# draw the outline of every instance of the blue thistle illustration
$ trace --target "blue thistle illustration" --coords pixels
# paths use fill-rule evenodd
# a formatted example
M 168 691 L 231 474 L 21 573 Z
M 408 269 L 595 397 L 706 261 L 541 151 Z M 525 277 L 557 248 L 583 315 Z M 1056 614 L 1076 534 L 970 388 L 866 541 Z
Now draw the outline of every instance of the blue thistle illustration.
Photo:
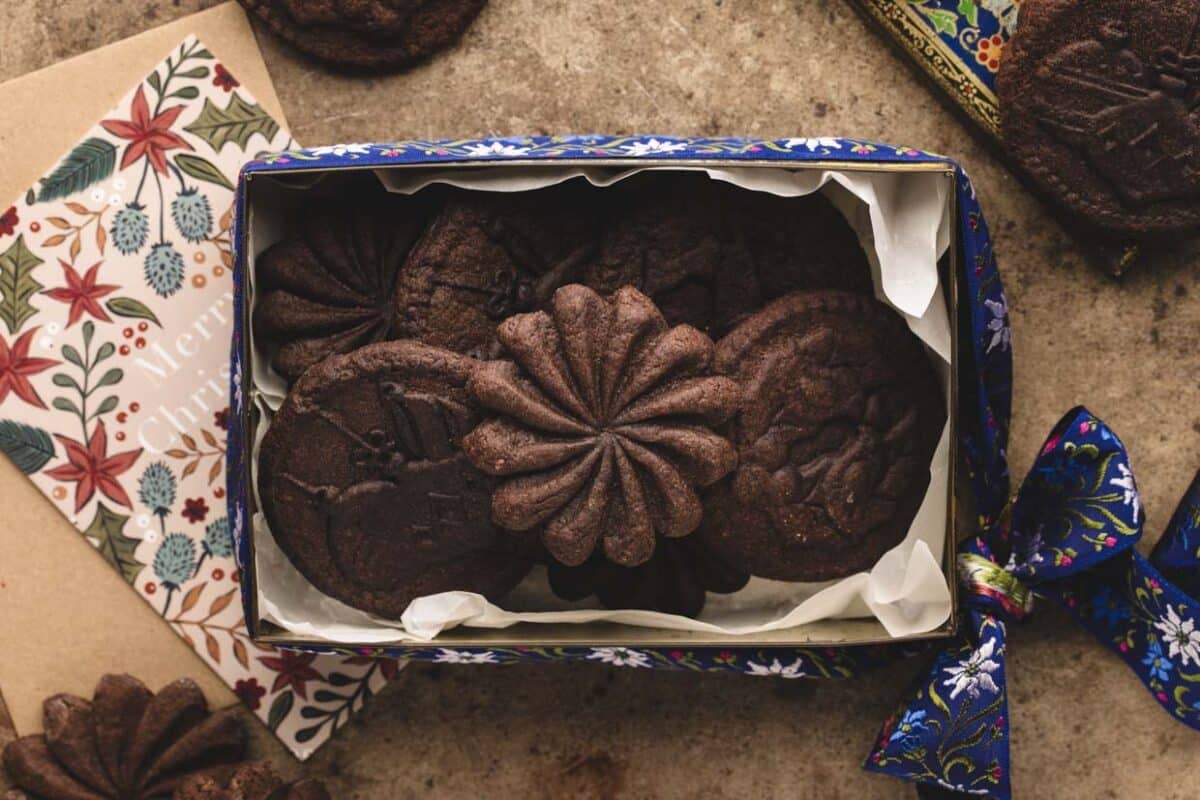
M 146 241 L 149 228 L 149 221 L 143 207 L 135 202 L 127 205 L 118 211 L 113 220 L 110 230 L 112 239 L 119 252 L 124 255 L 129 255 L 139 251 Z
M 233 542 L 227 517 L 222 517 L 215 520 L 206 526 L 205 532 L 202 542 L 202 552 L 196 565 L 194 574 L 198 574 L 201 566 L 206 558 L 210 556 L 217 557 L 227 557 L 233 554 Z
M 194 187 L 183 189 L 172 202 L 171 209 L 172 217 L 176 227 L 180 233 L 188 242 L 195 243 L 205 241 L 211 233 L 213 222 L 212 212 L 207 198 Z
M 145 277 L 148 284 L 161 297 L 169 297 L 181 288 L 184 274 L 184 259 L 170 242 L 161 242 L 153 246 L 145 261 Z
M 170 605 L 172 595 L 185 582 L 193 576 L 196 565 L 196 552 L 195 545 L 191 538 L 182 533 L 171 533 L 164 538 L 155 555 L 153 562 L 153 570 L 160 583 L 167 589 L 167 595 L 162 614 L 165 616 Z
M 139 479 L 138 497 L 141 502 L 154 514 L 160 518 L 160 527 L 165 534 L 165 517 L 170 511 L 176 497 L 176 479 L 167 465 L 161 461 L 150 464 L 144 471 Z
M 233 552 L 233 542 L 227 517 L 221 517 L 206 526 L 203 542 L 203 548 L 206 554 L 216 557 L 230 557 Z

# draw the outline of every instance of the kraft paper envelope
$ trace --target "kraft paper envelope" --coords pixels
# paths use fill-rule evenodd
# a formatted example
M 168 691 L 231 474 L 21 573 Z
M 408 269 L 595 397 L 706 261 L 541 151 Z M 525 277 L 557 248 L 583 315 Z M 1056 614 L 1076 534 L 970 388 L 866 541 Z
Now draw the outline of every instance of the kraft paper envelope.
M 291 145 L 277 99 L 244 12 L 231 2 L 0 85 L 6 114 L 0 116 L 0 278 L 0 362 L 0 429 L 0 686 L 19 734 L 41 731 L 41 701 L 57 691 L 88 697 L 101 674 L 128 671 L 155 689 L 184 674 L 197 680 L 215 708 L 243 699 L 300 758 L 312 753 L 394 672 L 394 665 L 360 659 L 280 653 L 251 643 L 242 626 L 223 498 L 223 408 L 227 392 L 230 268 L 229 210 L 239 165 L 257 153 Z M 84 477 L 73 463 L 100 464 L 108 482 Z

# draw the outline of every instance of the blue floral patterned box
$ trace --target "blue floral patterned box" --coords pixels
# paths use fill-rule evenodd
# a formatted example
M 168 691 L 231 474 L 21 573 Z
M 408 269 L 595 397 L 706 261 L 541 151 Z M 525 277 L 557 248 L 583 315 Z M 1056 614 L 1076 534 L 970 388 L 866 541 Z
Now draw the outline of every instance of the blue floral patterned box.
M 1005 50 L 1017 28 L 1022 0 L 851 0 L 861 13 L 968 119 L 993 140 L 999 140 L 1000 112 L 994 82 Z
M 279 646 L 418 658 L 480 660 L 592 657 L 596 647 L 685 648 L 687 653 L 723 654 L 753 647 L 760 654 L 803 647 L 828 649 L 831 670 L 841 648 L 851 645 L 948 637 L 956 631 L 956 540 L 977 522 L 990 525 L 1008 502 L 1007 442 L 1011 366 L 1006 305 L 984 220 L 969 178 L 951 159 L 911 148 L 829 137 L 772 140 L 653 137 L 562 136 L 500 139 L 349 144 L 275 153 L 246 164 L 238 184 L 235 239 L 237 323 L 232 348 L 228 502 L 242 576 L 243 599 L 249 628 L 258 640 Z M 580 612 L 585 618 L 553 623 L 491 607 L 458 606 L 458 618 L 427 597 L 414 601 L 400 622 L 322 614 L 327 601 L 281 558 L 257 512 L 252 480 L 255 446 L 271 417 L 271 378 L 252 335 L 254 257 L 278 233 L 282 210 L 332 172 L 370 171 L 392 191 L 413 191 L 430 183 L 445 182 L 507 192 L 581 175 L 603 186 L 646 170 L 698 170 L 746 189 L 793 196 L 820 190 L 846 216 L 870 255 L 877 294 L 905 317 L 942 372 L 951 414 L 926 500 L 935 534 L 910 534 L 901 561 L 853 577 L 859 583 L 824 587 L 772 623 L 737 629 L 703 621 L 692 625 L 635 616 L 651 612 Z M 914 594 L 891 604 L 880 599 L 888 584 L 906 577 Z

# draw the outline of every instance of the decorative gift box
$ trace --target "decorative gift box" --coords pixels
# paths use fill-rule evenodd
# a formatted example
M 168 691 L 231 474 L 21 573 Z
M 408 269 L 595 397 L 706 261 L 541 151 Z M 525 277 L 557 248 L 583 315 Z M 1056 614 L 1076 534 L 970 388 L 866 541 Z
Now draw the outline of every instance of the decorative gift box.
M 954 105 L 955 109 L 995 142 L 1000 136 L 1000 111 L 996 96 L 995 81 L 1005 48 L 1016 30 L 1021 6 L 1020 0 L 852 0 L 860 13 L 874 24 L 884 37 Z
M 486 650 L 583 646 L 745 647 L 832 646 L 949 636 L 955 631 L 953 563 L 968 506 L 984 514 L 1003 506 L 1004 432 L 1007 424 L 1010 364 L 1004 298 L 970 180 L 949 159 L 908 148 L 833 138 L 785 140 L 555 137 L 503 140 L 341 145 L 275 154 L 247 164 L 239 181 L 236 220 L 236 330 L 232 352 L 232 421 L 229 452 L 229 510 L 243 572 L 243 595 L 249 627 L 257 640 L 283 646 L 412 656 Z M 697 170 L 745 189 L 793 197 L 821 190 L 856 230 L 872 264 L 876 295 L 902 314 L 940 370 L 951 415 L 932 465 L 930 487 L 908 537 L 868 572 L 820 585 L 799 584 L 784 593 L 772 582 L 755 581 L 725 602 L 712 602 L 699 620 L 646 611 L 605 611 L 546 605 L 545 579 L 536 574 L 516 591 L 525 614 L 502 609 L 475 595 L 453 592 L 415 600 L 399 621 L 375 618 L 320 594 L 279 551 L 260 513 L 254 490 L 257 448 L 287 387 L 268 364 L 254 335 L 255 257 L 278 238 L 288 210 L 333 173 L 370 170 L 391 191 L 410 193 L 438 182 L 495 192 L 528 190 L 578 176 L 605 187 L 644 170 Z M 952 463 L 967 463 L 971 488 L 962 487 Z

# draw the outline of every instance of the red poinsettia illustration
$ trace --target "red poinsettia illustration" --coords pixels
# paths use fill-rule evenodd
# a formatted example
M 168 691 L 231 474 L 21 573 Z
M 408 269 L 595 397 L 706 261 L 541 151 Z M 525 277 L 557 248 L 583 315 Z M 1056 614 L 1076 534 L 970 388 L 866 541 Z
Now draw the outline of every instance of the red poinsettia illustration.
M 19 222 L 16 206 L 10 206 L 0 217 L 0 235 L 10 235 L 14 233 L 15 227 Z
M 187 150 L 194 149 L 184 140 L 169 129 L 184 109 L 182 105 L 159 111 L 152 117 L 144 94 L 143 87 L 139 86 L 132 103 L 130 120 L 104 120 L 100 123 L 108 132 L 128 141 L 120 167 L 125 169 L 143 157 L 148 157 L 155 170 L 164 175 L 168 174 L 167 162 L 164 153 L 169 150 L 180 148 Z
M 60 363 L 59 361 L 43 358 L 31 358 L 28 354 L 32 340 L 38 328 L 34 327 L 14 341 L 11 347 L 0 337 L 0 405 L 4 402 L 10 391 L 27 403 L 41 409 L 47 408 L 28 378 Z
M 307 700 L 307 682 L 313 680 L 323 680 L 323 676 L 310 666 L 316 658 L 316 654 L 281 650 L 278 657 L 266 656 L 258 658 L 261 663 L 278 674 L 271 689 L 272 694 L 290 686 L 300 698 Z
M 217 86 L 228 92 L 234 88 L 240 86 L 240 82 L 221 64 L 217 64 L 214 69 L 214 77 L 212 82 L 214 86 Z
M 60 264 L 63 269 L 66 286 L 42 292 L 50 297 L 70 305 L 67 328 L 76 323 L 85 312 L 104 323 L 112 320 L 100 305 L 99 299 L 120 288 L 116 285 L 96 283 L 101 262 L 95 264 L 81 277 L 72 265 L 61 259 Z
M 133 465 L 143 452 L 142 448 L 112 455 L 107 455 L 107 435 L 103 421 L 99 420 L 86 446 L 63 435 L 55 434 L 55 438 L 62 444 L 67 455 L 68 463 L 46 472 L 46 475 L 60 481 L 76 483 L 75 508 L 76 513 L 91 499 L 97 488 L 106 496 L 115 502 L 127 507 L 131 507 L 130 497 L 115 477 L 125 472 Z

